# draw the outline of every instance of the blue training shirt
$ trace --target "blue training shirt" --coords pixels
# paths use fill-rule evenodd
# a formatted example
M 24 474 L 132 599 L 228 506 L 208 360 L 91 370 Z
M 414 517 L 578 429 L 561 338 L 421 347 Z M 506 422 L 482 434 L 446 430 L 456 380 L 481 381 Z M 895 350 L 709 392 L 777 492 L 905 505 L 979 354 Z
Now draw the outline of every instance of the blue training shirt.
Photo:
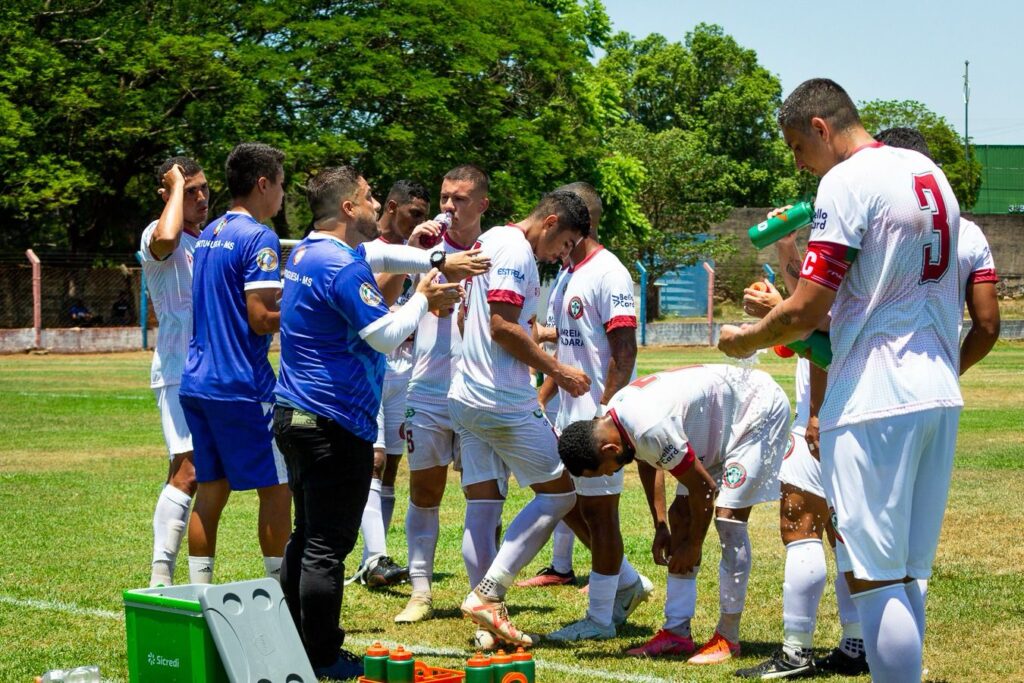
M 275 391 L 278 402 L 332 419 L 360 439 L 374 441 L 377 435 L 377 419 L 386 365 L 386 356 L 375 350 L 358 335 L 359 331 L 389 313 L 361 246 L 353 249 L 338 239 L 321 233 L 312 233 L 292 251 L 284 272 L 285 279 L 282 300 L 280 376 Z
M 281 288 L 279 264 L 280 241 L 272 230 L 246 214 L 230 212 L 206 226 L 197 240 L 194 255 L 192 300 L 193 304 L 193 330 L 179 392 L 183 395 L 216 400 L 246 400 L 262 402 L 272 402 L 275 377 L 267 355 L 273 335 L 257 335 L 249 326 L 246 299 L 246 291 L 262 288 Z

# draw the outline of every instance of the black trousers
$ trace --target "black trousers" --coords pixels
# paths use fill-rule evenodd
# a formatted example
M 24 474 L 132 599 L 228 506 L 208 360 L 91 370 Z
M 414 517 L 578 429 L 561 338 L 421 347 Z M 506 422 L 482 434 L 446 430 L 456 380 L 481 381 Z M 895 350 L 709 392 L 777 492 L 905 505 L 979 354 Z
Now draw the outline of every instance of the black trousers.
M 344 561 L 355 545 L 370 485 L 373 462 L 373 444 L 355 436 L 335 421 L 279 405 L 274 410 L 274 430 L 277 443 L 285 458 L 295 507 L 294 528 L 287 545 L 281 573 L 281 581 L 286 600 L 313 667 L 323 667 L 333 663 L 344 640 L 344 631 L 339 624 L 344 582 Z

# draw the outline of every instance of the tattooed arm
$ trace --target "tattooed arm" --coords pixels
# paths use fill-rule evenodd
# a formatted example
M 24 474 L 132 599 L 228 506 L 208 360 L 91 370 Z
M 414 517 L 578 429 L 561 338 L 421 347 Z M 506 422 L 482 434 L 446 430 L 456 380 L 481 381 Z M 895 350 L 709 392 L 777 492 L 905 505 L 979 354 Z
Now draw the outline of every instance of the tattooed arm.
M 827 315 L 835 298 L 836 291 L 806 279 L 800 279 L 793 295 L 778 305 L 758 323 L 740 326 L 724 325 L 721 329 L 718 347 L 724 353 L 732 357 L 741 358 L 749 356 L 759 349 L 804 338 L 817 327 Z

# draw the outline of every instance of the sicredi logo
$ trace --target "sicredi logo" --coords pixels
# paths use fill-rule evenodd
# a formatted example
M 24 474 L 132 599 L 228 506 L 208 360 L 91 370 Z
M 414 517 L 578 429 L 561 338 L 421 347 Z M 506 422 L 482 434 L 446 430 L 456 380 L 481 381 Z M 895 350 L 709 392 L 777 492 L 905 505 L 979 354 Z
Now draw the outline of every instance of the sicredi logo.
M 151 652 L 149 652 L 147 656 L 147 662 L 152 667 L 163 667 L 176 669 L 180 668 L 180 658 L 175 658 L 171 659 Z

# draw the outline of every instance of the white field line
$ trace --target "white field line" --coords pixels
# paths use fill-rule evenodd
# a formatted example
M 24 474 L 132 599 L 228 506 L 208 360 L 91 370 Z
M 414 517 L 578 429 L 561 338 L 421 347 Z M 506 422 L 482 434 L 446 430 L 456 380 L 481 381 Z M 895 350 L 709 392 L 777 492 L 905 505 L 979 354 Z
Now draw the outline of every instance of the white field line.
M 538 669 L 578 676 L 585 676 L 590 678 L 627 683 L 670 683 L 669 680 L 651 676 L 614 672 L 598 669 L 547 661 L 542 659 L 534 659 Z M 123 620 L 124 616 L 122 612 L 82 607 L 69 602 L 17 598 L 0 595 L 0 604 L 32 609 L 108 619 Z M 463 657 L 467 654 L 465 650 L 414 644 L 402 644 L 416 653 L 444 656 Z M 381 639 L 346 638 L 346 643 L 362 647 L 368 646 Z M 380 641 L 391 647 L 397 644 L 389 641 Z M 111 679 L 110 683 L 117 683 Z
M 17 392 L 8 392 L 9 395 L 29 397 L 46 397 L 69 398 L 95 399 L 99 398 L 104 399 L 127 400 L 140 400 L 155 401 L 154 397 L 150 395 L 124 395 L 118 394 L 106 395 L 94 393 L 83 393 L 61 392 L 57 391 L 51 392 L 31 392 L 19 391 Z

